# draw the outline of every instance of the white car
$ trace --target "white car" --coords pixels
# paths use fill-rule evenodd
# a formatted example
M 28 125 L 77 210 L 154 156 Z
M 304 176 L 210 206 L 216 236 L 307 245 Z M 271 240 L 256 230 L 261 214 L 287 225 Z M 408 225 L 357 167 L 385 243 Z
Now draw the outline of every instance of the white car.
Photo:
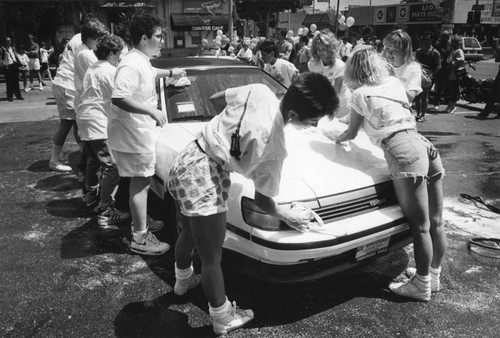
M 412 239 L 407 222 L 397 202 L 393 186 L 382 151 L 370 143 L 366 135 L 361 132 L 356 139 L 348 144 L 337 144 L 328 137 L 342 132 L 347 127 L 335 119 L 315 128 L 297 130 L 290 126 L 285 127 L 288 156 L 284 164 L 280 192 L 276 199 L 279 204 L 289 204 L 297 200 L 306 204 L 321 216 L 324 222 L 324 230 L 304 233 L 294 230 L 260 210 L 253 202 L 254 191 L 253 182 L 237 174 L 231 174 L 232 184 L 230 194 L 226 236 L 224 244 L 224 262 L 259 279 L 274 282 L 290 282 L 316 279 L 346 269 L 370 258 L 406 246 Z M 205 123 L 216 113 L 208 99 L 211 95 L 227 88 L 253 83 L 265 83 L 281 98 L 287 89 L 259 68 L 237 61 L 223 59 L 199 58 L 159 59 L 153 61 L 154 66 L 162 68 L 179 67 L 186 69 L 190 85 L 185 87 L 178 83 L 170 84 L 168 79 L 159 80 L 159 104 L 168 117 L 168 122 L 161 130 L 157 145 L 157 167 L 151 185 L 153 191 L 164 200 L 164 210 L 171 224 L 176 224 L 172 200 L 166 188 L 168 173 L 175 157 L 187 144 L 197 138 Z

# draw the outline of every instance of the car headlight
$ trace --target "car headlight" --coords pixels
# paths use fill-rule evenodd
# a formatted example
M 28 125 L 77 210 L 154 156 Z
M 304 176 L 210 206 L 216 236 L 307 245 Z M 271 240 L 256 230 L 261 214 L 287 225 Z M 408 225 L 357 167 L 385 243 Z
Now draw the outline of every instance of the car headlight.
M 242 197 L 241 204 L 242 215 L 245 222 L 249 225 L 263 230 L 272 231 L 276 231 L 290 229 L 278 219 L 266 213 L 256 205 L 252 199 L 246 197 Z

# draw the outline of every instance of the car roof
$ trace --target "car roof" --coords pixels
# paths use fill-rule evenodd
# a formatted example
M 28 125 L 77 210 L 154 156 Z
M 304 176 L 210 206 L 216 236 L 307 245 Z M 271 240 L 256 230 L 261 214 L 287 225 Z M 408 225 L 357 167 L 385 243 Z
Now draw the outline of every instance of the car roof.
M 223 57 L 173 57 L 171 58 L 167 57 L 163 58 L 152 59 L 151 62 L 154 67 L 161 68 L 259 68 L 245 63 L 235 59 Z

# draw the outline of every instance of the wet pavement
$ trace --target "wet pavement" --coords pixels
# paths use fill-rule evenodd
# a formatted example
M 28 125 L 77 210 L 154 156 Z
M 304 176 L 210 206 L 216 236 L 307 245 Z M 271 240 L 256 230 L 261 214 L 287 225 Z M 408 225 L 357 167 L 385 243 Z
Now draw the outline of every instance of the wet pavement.
M 49 85 L 43 92 L 36 91 L 23 94 L 27 100 L 10 102 L 0 99 L 0 231 L 2 240 L 0 246 L 0 337 L 213 337 L 206 301 L 200 287 L 183 298 L 173 296 L 174 273 L 172 252 L 156 257 L 143 257 L 131 254 L 127 249 L 129 223 L 124 224 L 121 232 L 109 233 L 99 231 L 94 217 L 81 202 L 81 188 L 75 175 L 50 172 L 48 166 L 52 138 L 59 122 Z M 236 299 L 241 307 L 253 308 L 257 319 L 247 327 L 229 335 L 236 337 L 498 337 L 500 305 L 500 260 L 467 252 L 466 241 L 473 236 L 500 237 L 500 216 L 475 203 L 458 198 L 460 191 L 482 196 L 498 206 L 500 145 L 500 120 L 479 121 L 466 118 L 475 113 L 473 107 L 461 106 L 455 117 L 433 112 L 419 129 L 436 144 L 442 153 L 448 176 L 445 188 L 445 223 L 449 236 L 449 251 L 443 265 L 443 290 L 428 303 L 413 302 L 396 297 L 387 291 L 387 284 L 413 262 L 411 246 L 344 273 L 309 283 L 278 285 L 259 282 L 228 269 L 225 278 L 230 299 Z M 62 155 L 74 166 L 78 149 L 70 132 Z M 159 237 L 168 241 L 173 237 L 165 230 Z M 152 209 L 153 216 L 162 217 L 158 209 Z M 5 85 L 0 82 L 0 93 L 5 93 Z

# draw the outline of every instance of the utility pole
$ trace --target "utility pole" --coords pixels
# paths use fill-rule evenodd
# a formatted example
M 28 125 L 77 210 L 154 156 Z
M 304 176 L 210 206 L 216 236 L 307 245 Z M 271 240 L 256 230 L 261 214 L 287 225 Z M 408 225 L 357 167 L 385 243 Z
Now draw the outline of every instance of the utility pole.
M 337 36 L 338 26 L 338 18 L 339 12 L 340 0 L 337 0 L 336 12 L 335 21 L 335 36 Z
M 229 14 L 228 19 L 229 19 L 228 23 L 228 27 L 229 33 L 228 31 L 229 37 L 228 35 L 230 42 L 233 42 L 233 4 L 233 0 L 229 0 L 228 10 Z

